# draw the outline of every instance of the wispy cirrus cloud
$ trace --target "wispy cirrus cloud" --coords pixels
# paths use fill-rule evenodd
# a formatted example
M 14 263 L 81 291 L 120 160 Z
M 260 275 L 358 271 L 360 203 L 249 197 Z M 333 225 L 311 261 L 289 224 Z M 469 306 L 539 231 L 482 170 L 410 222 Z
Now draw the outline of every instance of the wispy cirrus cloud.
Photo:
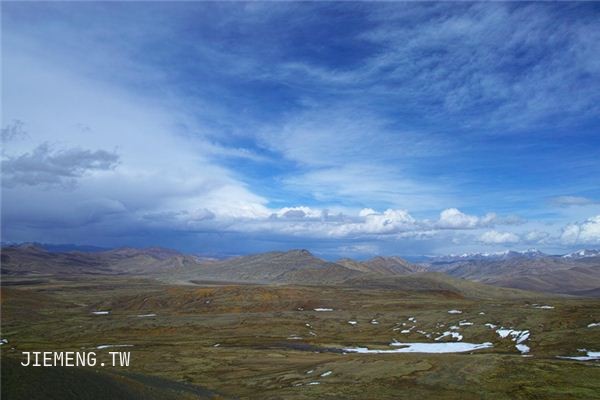
M 396 7 L 393 3 L 365 9 L 365 14 L 376 26 L 357 36 L 378 50 L 362 58 L 357 68 L 330 67 L 296 62 L 284 66 L 295 72 L 283 76 L 304 78 L 349 93 L 361 93 L 403 103 L 403 107 L 430 118 L 441 115 L 460 118 L 465 126 L 483 128 L 502 127 L 505 132 L 518 130 L 549 121 L 556 123 L 557 119 L 591 117 L 598 111 L 598 95 L 593 90 L 600 66 L 593 55 L 600 50 L 593 14 L 560 5 L 493 3 L 465 3 L 457 6 L 446 3 L 416 4 L 409 7 Z M 566 11 L 577 15 L 577 19 L 561 19 Z M 575 86 L 583 89 L 575 93 L 569 89 Z
M 551 199 L 551 204 L 561 207 L 579 206 L 583 206 L 596 204 L 600 204 L 600 201 L 594 200 L 590 198 L 579 196 L 559 196 Z

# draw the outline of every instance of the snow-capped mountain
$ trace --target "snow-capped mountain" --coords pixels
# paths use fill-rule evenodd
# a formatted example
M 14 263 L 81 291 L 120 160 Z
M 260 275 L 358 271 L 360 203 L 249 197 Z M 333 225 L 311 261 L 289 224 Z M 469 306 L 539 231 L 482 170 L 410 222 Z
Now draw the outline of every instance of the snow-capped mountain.
M 430 260 L 434 262 L 455 262 L 460 261 L 483 260 L 501 260 L 519 258 L 536 258 L 547 257 L 550 256 L 536 249 L 527 249 L 529 250 L 519 251 L 508 250 L 500 252 L 465 253 L 461 254 L 452 254 L 444 256 L 436 256 L 430 257 Z
M 592 257 L 596 257 L 600 256 L 600 250 L 587 249 L 583 249 L 572 253 L 566 254 L 561 257 L 565 258 L 574 259 L 578 259 Z

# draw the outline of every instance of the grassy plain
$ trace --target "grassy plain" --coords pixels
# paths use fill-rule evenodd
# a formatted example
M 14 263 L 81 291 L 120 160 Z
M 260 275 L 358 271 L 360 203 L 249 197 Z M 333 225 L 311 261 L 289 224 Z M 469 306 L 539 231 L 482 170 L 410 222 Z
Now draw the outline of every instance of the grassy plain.
M 589 323 L 600 322 L 600 300 L 537 296 L 470 295 L 446 290 L 399 290 L 375 288 L 214 284 L 178 285 L 121 277 L 40 279 L 29 282 L 4 280 L 2 291 L 2 337 L 10 341 L 2 347 L 2 398 L 167 398 L 334 399 L 600 399 L 600 363 L 565 360 L 555 356 L 583 355 L 577 349 L 600 350 L 600 327 L 588 328 Z M 130 368 L 36 368 L 19 366 L 22 351 L 86 350 L 108 360 L 108 349 L 97 350 L 98 345 L 133 345 L 116 350 L 132 352 Z M 474 323 L 458 327 L 465 343 L 493 342 L 493 348 L 454 354 L 344 354 L 340 349 L 357 346 L 390 350 L 389 342 L 429 342 L 461 321 Z M 524 357 L 509 339 L 502 339 L 486 323 L 531 332 L 529 357 Z M 110 310 L 110 315 L 92 315 L 92 311 Z M 334 311 L 318 312 L 313 309 L 330 307 Z M 537 308 L 533 305 L 552 305 L 552 309 Z M 448 314 L 451 309 L 461 310 L 462 314 Z M 400 333 L 415 326 L 409 333 Z

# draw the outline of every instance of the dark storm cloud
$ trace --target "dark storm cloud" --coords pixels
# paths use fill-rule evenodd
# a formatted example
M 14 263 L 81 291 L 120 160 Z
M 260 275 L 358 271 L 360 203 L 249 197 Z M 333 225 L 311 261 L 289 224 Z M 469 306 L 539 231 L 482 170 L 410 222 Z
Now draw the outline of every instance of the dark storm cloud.
M 2 161 L 3 176 L 2 181 L 3 186 L 10 187 L 22 185 L 36 186 L 40 185 L 47 186 L 67 186 L 75 184 L 77 180 L 89 172 L 114 169 L 118 163 L 119 158 L 117 154 L 103 150 L 97 150 L 93 151 L 75 148 L 71 149 L 55 150 L 46 142 L 36 147 L 33 151 L 16 156 L 10 156 Z
M 27 133 L 24 129 L 24 125 L 23 121 L 19 120 L 14 120 L 1 130 L 1 139 L 2 143 L 6 143 L 14 140 L 18 138 L 23 138 L 27 137 Z

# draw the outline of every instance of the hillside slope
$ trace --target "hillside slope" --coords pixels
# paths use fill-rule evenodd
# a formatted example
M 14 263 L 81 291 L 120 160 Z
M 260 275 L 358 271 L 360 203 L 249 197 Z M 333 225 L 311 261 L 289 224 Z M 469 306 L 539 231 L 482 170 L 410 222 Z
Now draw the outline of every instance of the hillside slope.
M 442 272 L 451 276 L 493 285 L 527 290 L 578 295 L 592 295 L 600 290 L 600 257 L 591 257 L 582 259 L 546 256 L 547 257 L 527 258 L 496 259 L 486 260 L 482 259 L 456 262 L 434 264 L 430 266 L 430 270 Z

